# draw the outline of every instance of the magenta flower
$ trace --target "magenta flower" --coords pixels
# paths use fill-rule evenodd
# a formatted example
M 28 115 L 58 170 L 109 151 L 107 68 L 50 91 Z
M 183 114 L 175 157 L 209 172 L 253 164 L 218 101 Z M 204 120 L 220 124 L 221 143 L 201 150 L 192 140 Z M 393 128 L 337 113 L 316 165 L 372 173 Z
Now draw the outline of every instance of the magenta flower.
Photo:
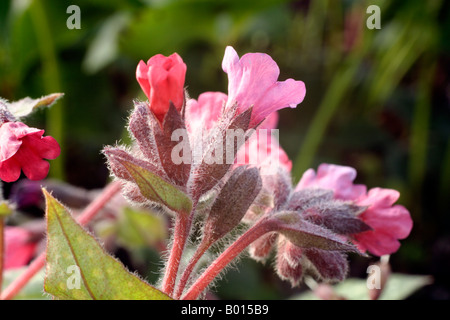
M 305 85 L 302 81 L 298 81 L 291 79 L 284 81 L 278 81 L 280 71 L 277 64 L 269 55 L 262 53 L 250 53 L 246 54 L 240 59 L 235 50 L 231 46 L 227 46 L 222 64 L 223 69 L 228 75 L 229 82 L 228 89 L 228 99 L 227 106 L 229 107 L 236 103 L 238 104 L 238 111 L 241 113 L 249 108 L 253 106 L 252 118 L 250 124 L 250 128 L 258 124 L 273 112 L 283 108 L 289 107 L 294 108 L 303 101 L 306 93 Z
M 333 190 L 335 199 L 353 201 L 359 206 L 368 208 L 357 217 L 372 228 L 371 230 L 352 235 L 352 241 L 358 246 L 361 251 L 369 251 L 373 254 L 378 256 L 395 253 L 399 248 L 400 244 L 398 240 L 406 238 L 409 234 L 412 228 L 413 223 L 409 211 L 401 205 L 393 205 L 399 199 L 399 192 L 389 189 L 373 188 L 367 194 L 365 185 L 354 185 L 353 182 L 356 177 L 356 170 L 352 168 L 337 165 L 321 164 L 318 169 L 317 174 L 311 169 L 307 170 L 298 184 L 296 190 L 314 187 Z
M 43 137 L 44 130 L 31 128 L 20 122 L 6 122 L 0 126 L 0 179 L 6 182 L 12 182 L 17 180 L 20 176 L 21 169 L 30 180 L 42 180 L 47 176 L 49 169 L 49 163 L 42 159 L 54 159 L 58 157 L 60 153 L 60 147 L 56 140 L 49 136 Z
M 4 266 L 5 270 L 9 269 L 18 268 L 23 266 L 27 264 L 33 256 L 35 252 L 37 244 L 29 241 L 30 233 L 26 230 L 22 228 L 18 227 L 13 227 L 9 226 L 5 228 L 5 255 Z
M 176 52 L 168 57 L 158 54 L 152 57 L 145 63 L 141 60 L 137 66 L 136 75 L 137 80 L 149 100 L 150 108 L 160 122 L 164 121 L 164 117 L 168 110 L 171 102 L 173 103 L 177 110 L 181 111 L 184 101 L 184 86 L 186 70 L 186 66 L 181 57 Z

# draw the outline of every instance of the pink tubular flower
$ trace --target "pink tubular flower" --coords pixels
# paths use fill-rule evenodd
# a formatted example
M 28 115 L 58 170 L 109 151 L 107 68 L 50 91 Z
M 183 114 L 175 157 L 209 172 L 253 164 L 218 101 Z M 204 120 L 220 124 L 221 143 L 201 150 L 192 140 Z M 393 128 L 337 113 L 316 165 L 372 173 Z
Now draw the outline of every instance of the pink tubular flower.
M 361 251 L 369 251 L 373 254 L 378 256 L 395 253 L 399 248 L 400 244 L 398 240 L 406 238 L 409 234 L 412 228 L 413 223 L 410 215 L 407 209 L 400 205 L 393 205 L 399 199 L 399 192 L 389 189 L 376 188 L 372 189 L 367 193 L 365 185 L 356 185 L 352 183 L 356 177 L 356 170 L 349 167 L 325 164 L 321 164 L 318 169 L 317 174 L 311 169 L 307 170 L 298 184 L 296 190 L 314 187 L 333 190 L 335 199 L 353 201 L 359 206 L 368 208 L 358 216 L 361 220 L 372 228 L 371 230 L 352 235 L 352 240 L 358 246 Z
M 21 169 L 30 180 L 42 180 L 47 176 L 49 169 L 49 163 L 42 159 L 54 159 L 58 157 L 60 153 L 60 147 L 56 140 L 49 136 L 43 137 L 44 130 L 31 128 L 20 122 L 7 122 L 0 126 L 0 179 L 6 182 L 12 182 L 17 180 L 20 176 Z
M 277 64 L 269 55 L 261 53 L 250 53 L 246 54 L 240 59 L 233 47 L 227 46 L 222 64 L 223 69 L 228 75 L 229 82 L 228 89 L 228 97 L 227 108 L 237 102 L 239 112 L 242 112 L 253 106 L 252 118 L 250 124 L 250 128 L 258 124 L 271 113 L 277 110 L 287 107 L 295 108 L 304 99 L 306 92 L 304 82 L 291 79 L 282 82 L 278 81 L 280 71 Z
M 237 154 L 236 161 L 237 165 L 245 165 L 247 164 L 254 165 L 262 169 L 261 173 L 266 174 L 275 173 L 278 166 L 284 168 L 286 172 L 290 172 L 292 168 L 292 162 L 286 153 L 279 144 L 277 139 L 271 135 L 271 126 L 276 124 L 278 116 L 277 113 L 272 113 L 261 125 L 261 129 L 257 129 L 253 136 L 240 148 Z
M 192 132 L 204 129 L 208 130 L 212 128 L 220 118 L 223 108 L 227 100 L 227 95 L 221 92 L 206 92 L 199 95 L 198 100 L 193 99 L 189 99 L 186 104 L 186 124 L 190 132 Z
M 29 242 L 30 233 L 26 230 L 19 227 L 9 227 L 5 227 L 5 255 L 4 266 L 5 270 L 8 269 L 18 268 L 23 266 L 27 264 L 34 254 L 36 249 L 37 244 Z
M 137 66 L 136 75 L 137 80 L 149 100 L 150 108 L 160 122 L 162 122 L 171 102 L 173 103 L 177 110 L 181 110 L 184 100 L 184 86 L 186 70 L 186 66 L 181 57 L 176 52 L 168 57 L 158 54 L 152 57 L 145 63 L 141 60 Z

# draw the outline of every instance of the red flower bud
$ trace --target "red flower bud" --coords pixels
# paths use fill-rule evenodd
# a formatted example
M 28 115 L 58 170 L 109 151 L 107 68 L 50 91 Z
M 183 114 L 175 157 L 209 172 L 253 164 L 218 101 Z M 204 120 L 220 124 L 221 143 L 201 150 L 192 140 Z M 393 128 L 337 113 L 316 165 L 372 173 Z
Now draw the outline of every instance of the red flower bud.
M 159 54 L 152 57 L 145 63 L 141 60 L 137 67 L 136 73 L 136 77 L 142 89 L 148 98 L 150 103 L 150 108 L 157 118 L 162 123 L 169 107 L 171 101 L 179 112 L 183 106 L 184 98 L 184 86 L 186 70 L 186 66 L 181 57 L 176 52 L 168 57 Z

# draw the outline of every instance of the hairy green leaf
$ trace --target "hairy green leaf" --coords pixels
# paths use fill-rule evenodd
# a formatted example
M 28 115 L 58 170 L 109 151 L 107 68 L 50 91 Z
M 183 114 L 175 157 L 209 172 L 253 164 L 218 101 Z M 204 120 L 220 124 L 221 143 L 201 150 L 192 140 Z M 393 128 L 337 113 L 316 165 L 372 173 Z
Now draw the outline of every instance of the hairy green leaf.
M 91 300 L 155 300 L 170 299 L 167 295 L 154 288 L 136 276 L 127 271 L 122 264 L 104 251 L 97 241 L 76 222 L 65 208 L 44 189 L 47 207 L 46 211 L 48 235 L 46 276 L 44 283 L 44 291 L 60 299 Z
M 32 99 L 28 97 L 8 104 L 8 109 L 15 117 L 20 118 L 25 117 L 32 113 L 37 108 L 46 106 L 49 107 L 52 105 L 60 98 L 65 94 L 62 93 L 55 93 L 36 99 Z
M 150 200 L 161 204 L 174 211 L 175 212 L 183 214 L 189 214 L 192 209 L 192 202 L 189 197 L 173 185 L 152 172 L 136 164 L 123 159 L 119 159 L 120 162 L 131 175 L 138 186 L 141 193 L 144 197 Z

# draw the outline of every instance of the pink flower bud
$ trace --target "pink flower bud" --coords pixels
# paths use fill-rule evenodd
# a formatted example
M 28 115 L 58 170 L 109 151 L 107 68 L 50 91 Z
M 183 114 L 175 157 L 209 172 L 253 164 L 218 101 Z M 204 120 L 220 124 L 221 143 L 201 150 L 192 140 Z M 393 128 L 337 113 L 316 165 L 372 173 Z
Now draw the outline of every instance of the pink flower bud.
M 20 122 L 6 122 L 1 125 L 0 130 L 0 179 L 7 182 L 13 182 L 20 178 L 21 169 L 30 180 L 42 180 L 47 176 L 49 169 L 49 163 L 42 159 L 54 159 L 58 157 L 60 153 L 60 147 L 56 140 L 49 136 L 43 137 L 44 130 L 31 128 Z
M 137 66 L 136 75 L 137 80 L 149 100 L 150 108 L 157 118 L 162 123 L 171 102 L 179 112 L 184 104 L 184 86 L 186 70 L 186 66 L 181 57 L 176 52 L 168 57 L 158 54 L 149 59 L 146 64 L 141 60 Z

